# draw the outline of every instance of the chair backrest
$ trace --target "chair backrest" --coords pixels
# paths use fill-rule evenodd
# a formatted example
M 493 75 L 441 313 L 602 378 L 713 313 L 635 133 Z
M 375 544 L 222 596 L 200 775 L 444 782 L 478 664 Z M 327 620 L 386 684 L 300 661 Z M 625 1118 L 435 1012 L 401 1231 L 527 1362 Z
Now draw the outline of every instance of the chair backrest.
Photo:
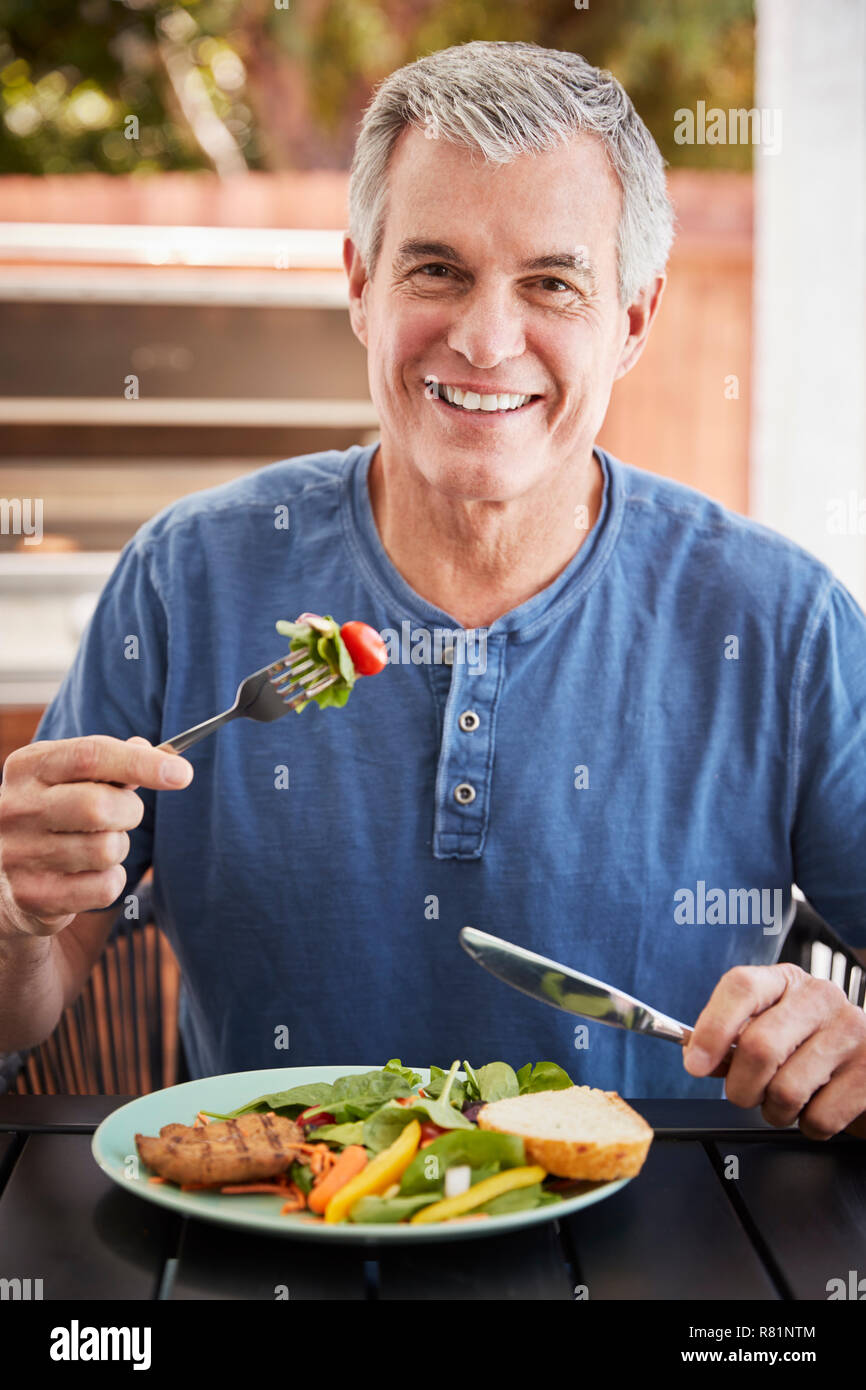
M 806 900 L 798 900 L 794 920 L 784 940 L 778 959 L 795 963 L 808 973 L 820 978 L 831 979 L 842 988 L 849 1000 L 862 1008 L 866 994 L 866 972 L 852 951 Z
M 138 890 L 139 918 L 127 921 L 121 908 L 104 950 L 79 998 L 66 1010 L 51 1036 L 31 1051 L 4 1059 L 7 1088 L 26 1094 L 98 1094 L 141 1095 L 186 1079 L 177 1025 L 180 972 L 169 943 L 153 919 L 150 884 L 140 884 Z

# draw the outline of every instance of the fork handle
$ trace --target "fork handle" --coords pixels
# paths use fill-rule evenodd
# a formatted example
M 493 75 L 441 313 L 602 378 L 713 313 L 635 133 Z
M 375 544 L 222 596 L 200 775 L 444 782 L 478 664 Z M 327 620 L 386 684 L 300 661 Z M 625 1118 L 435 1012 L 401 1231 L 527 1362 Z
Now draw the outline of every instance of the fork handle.
M 237 716 L 241 711 L 236 708 L 232 708 L 182 732 L 158 745 L 159 751 L 169 751 L 180 753 L 210 734 Z

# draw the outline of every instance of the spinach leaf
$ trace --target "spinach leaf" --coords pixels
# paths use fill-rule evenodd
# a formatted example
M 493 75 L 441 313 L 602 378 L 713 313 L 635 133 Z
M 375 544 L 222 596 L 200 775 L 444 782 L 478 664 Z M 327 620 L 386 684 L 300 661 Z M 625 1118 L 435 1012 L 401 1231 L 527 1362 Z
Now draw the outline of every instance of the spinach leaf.
M 365 1122 L 363 1143 L 376 1154 L 389 1146 L 413 1119 L 418 1119 L 422 1125 L 427 1119 L 445 1129 L 473 1130 L 474 1126 L 459 1110 L 449 1104 L 417 1098 L 410 1107 L 389 1103 L 378 1110 Z
M 474 1070 L 467 1061 L 464 1060 L 463 1067 L 467 1079 L 465 1085 L 467 1099 L 474 1101 L 479 1101 L 482 1099 L 477 1076 Z
M 339 1145 L 343 1147 L 350 1145 L 361 1145 L 365 1142 L 363 1138 L 364 1120 L 360 1120 L 339 1124 L 328 1124 L 307 1132 L 308 1142 L 326 1142 Z
M 480 1068 L 476 1074 L 476 1080 L 480 1093 L 480 1099 L 486 1103 L 494 1102 L 501 1099 L 519 1095 L 519 1084 L 516 1074 L 508 1064 L 503 1062 L 494 1062 Z
M 408 1097 L 412 1095 L 412 1089 L 401 1074 L 382 1070 L 341 1077 L 334 1082 L 326 1102 L 322 1108 L 332 1115 L 335 1123 L 339 1125 L 365 1119 L 386 1103 L 398 1097 Z
M 560 1195 L 543 1190 L 541 1184 L 537 1183 L 530 1186 L 506 1192 L 471 1210 L 492 1215 L 501 1215 L 524 1210 L 529 1210 L 555 1202 L 561 1201 Z
M 423 1086 L 426 1096 L 436 1099 L 442 1094 L 447 1081 L 448 1073 L 438 1067 L 430 1065 L 430 1081 Z M 450 1103 L 462 1109 L 466 1096 L 464 1084 L 455 1077 L 452 1082 L 448 1098 Z
M 516 1074 L 520 1089 L 520 1094 L 524 1093 L 533 1069 L 533 1064 L 529 1062 L 517 1070 Z
M 388 1061 L 384 1069 L 387 1072 L 394 1072 L 402 1077 L 410 1087 L 414 1087 L 421 1082 L 421 1076 L 408 1067 L 404 1067 L 400 1059 L 396 1058 Z
M 331 1084 L 326 1082 L 314 1082 L 294 1087 L 285 1091 L 259 1097 L 229 1113 L 217 1116 L 222 1119 L 236 1118 L 241 1115 L 254 1112 L 265 1112 L 271 1110 L 293 1117 L 305 1109 L 313 1107 L 327 1107 L 326 1103 L 330 1098 L 333 1088 Z M 203 1112 L 210 1114 L 216 1112 Z
M 533 1066 L 528 1062 L 517 1074 L 521 1094 L 569 1088 L 575 1084 L 565 1071 L 556 1064 L 548 1061 L 540 1061 Z
M 423 1192 L 443 1190 L 445 1173 L 449 1167 L 468 1163 L 472 1168 L 486 1168 L 485 1177 L 503 1168 L 520 1167 L 526 1162 L 523 1140 L 517 1136 L 478 1130 L 474 1126 L 467 1130 L 460 1129 L 441 1136 L 416 1154 L 404 1173 L 400 1188 L 401 1194 L 410 1195 Z
M 349 1220 L 354 1223 L 372 1223 L 399 1222 L 411 1216 L 416 1210 L 438 1200 L 438 1194 L 433 1193 L 429 1195 L 418 1195 L 410 1197 L 400 1196 L 389 1198 L 371 1195 L 359 1199 L 352 1208 L 349 1214 Z

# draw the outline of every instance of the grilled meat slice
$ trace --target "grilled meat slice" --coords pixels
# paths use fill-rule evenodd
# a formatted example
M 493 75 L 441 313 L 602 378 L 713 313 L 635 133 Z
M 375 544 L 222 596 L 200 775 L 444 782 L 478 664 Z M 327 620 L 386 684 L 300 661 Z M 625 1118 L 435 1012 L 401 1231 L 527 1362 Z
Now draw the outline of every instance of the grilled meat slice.
M 229 1121 L 215 1121 L 195 1127 L 174 1123 L 162 1127 L 159 1137 L 135 1136 L 137 1148 L 143 1162 L 157 1174 L 176 1183 L 234 1183 L 266 1179 L 284 1172 L 297 1154 L 297 1146 L 304 1142 L 303 1130 L 291 1120 L 272 1114 L 251 1113 Z

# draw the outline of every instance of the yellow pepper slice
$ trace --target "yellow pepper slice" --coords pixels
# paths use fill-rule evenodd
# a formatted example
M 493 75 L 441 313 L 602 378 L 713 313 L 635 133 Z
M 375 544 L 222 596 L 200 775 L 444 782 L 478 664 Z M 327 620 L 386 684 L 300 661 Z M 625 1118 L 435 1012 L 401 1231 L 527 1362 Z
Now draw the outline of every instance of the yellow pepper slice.
M 344 1220 L 351 1209 L 360 1198 L 370 1195 L 380 1195 L 395 1182 L 399 1180 L 413 1158 L 419 1146 L 421 1134 L 421 1126 L 416 1118 L 404 1127 L 400 1135 L 392 1144 L 369 1162 L 365 1169 L 354 1177 L 335 1193 L 325 1209 L 324 1218 L 326 1224 Z
M 508 1191 L 532 1185 L 541 1181 L 548 1175 L 541 1166 L 533 1165 L 508 1169 L 476 1184 L 458 1196 L 441 1200 L 420 1209 L 410 1218 L 410 1224 L 444 1221 L 462 1214 Z

